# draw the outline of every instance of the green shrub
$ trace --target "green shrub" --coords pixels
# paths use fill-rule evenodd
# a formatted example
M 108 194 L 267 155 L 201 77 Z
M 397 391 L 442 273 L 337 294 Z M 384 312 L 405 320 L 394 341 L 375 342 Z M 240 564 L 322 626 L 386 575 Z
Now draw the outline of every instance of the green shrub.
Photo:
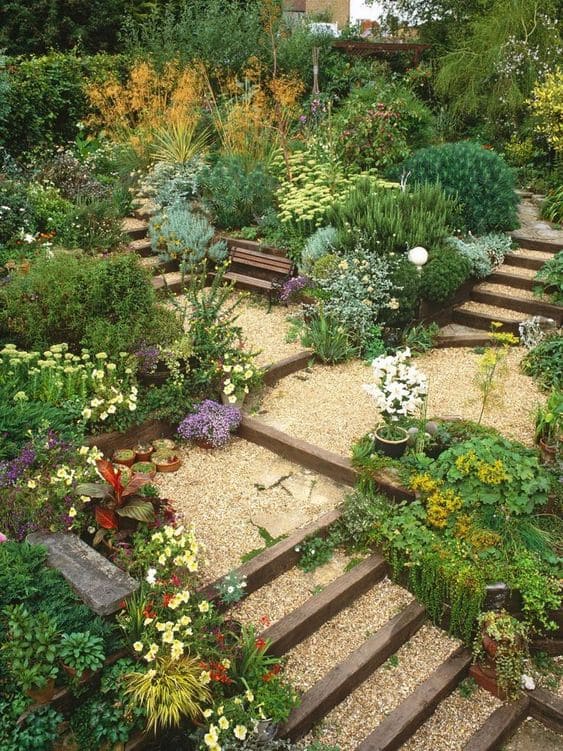
M 473 142 L 458 142 L 429 147 L 418 151 L 392 172 L 392 176 L 397 177 L 403 174 L 409 175 L 409 181 L 415 184 L 438 183 L 447 195 L 460 201 L 460 228 L 479 235 L 491 231 L 502 231 L 512 229 L 518 225 L 516 208 L 518 203 L 518 198 L 515 192 L 515 181 L 513 172 L 498 154 Z
M 542 341 L 528 353 L 522 362 L 522 367 L 525 373 L 537 379 L 540 385 L 546 390 L 559 389 L 563 388 L 563 337 L 557 334 L 553 334 Z
M 39 258 L 33 263 L 29 274 L 16 274 L 10 282 L 0 287 L 0 339 L 15 343 L 25 349 L 43 350 L 51 344 L 66 342 L 77 352 L 81 346 L 115 355 L 122 351 L 131 351 L 139 342 L 164 344 L 172 340 L 179 334 L 180 326 L 172 312 L 157 305 L 149 274 L 142 267 L 135 254 L 125 254 L 107 259 L 96 259 L 58 250 L 52 257 Z
M 18 155 L 37 146 L 53 146 L 73 140 L 78 132 L 78 125 L 89 112 L 88 103 L 84 90 L 85 80 L 92 79 L 111 70 L 120 69 L 122 58 L 99 55 L 91 57 L 79 57 L 75 54 L 51 53 L 45 56 L 26 59 L 9 60 L 9 89 L 7 93 L 7 103 L 11 115 L 0 123 L 0 143 L 4 142 L 13 155 Z
M 471 268 L 470 261 L 455 250 L 450 248 L 446 248 L 438 252 L 436 252 L 423 269 L 421 283 L 422 296 L 431 303 L 444 303 L 451 299 L 457 290 L 469 276 Z
M 202 170 L 199 177 L 200 189 L 205 203 L 211 212 L 218 228 L 223 229 L 239 228 L 255 223 L 273 203 L 274 180 L 267 174 L 263 166 L 259 164 L 250 164 L 243 158 L 234 155 L 220 157 L 215 164 Z
M 470 274 L 479 280 L 490 275 L 494 269 L 502 263 L 505 255 L 511 249 L 511 240 L 509 236 L 502 234 L 489 234 L 478 238 L 471 236 L 463 240 L 459 238 L 450 238 L 449 242 L 460 254 L 468 259 L 471 265 Z
M 359 89 L 355 89 L 335 115 L 334 124 L 338 133 L 338 147 L 344 161 L 359 171 L 372 168 L 384 169 L 406 157 L 412 148 L 418 148 L 428 145 L 432 130 L 432 113 L 407 87 L 379 78 L 375 81 Z
M 534 279 L 545 284 L 544 291 L 550 296 L 553 303 L 559 305 L 563 305 L 563 251 L 560 252 L 544 263 Z
M 563 185 L 550 191 L 549 191 L 541 207 L 541 214 L 543 218 L 551 222 L 559 224 L 563 224 Z
M 302 346 L 312 348 L 321 361 L 329 364 L 333 364 L 351 359 L 359 354 L 359 349 L 353 342 L 349 332 L 345 329 L 335 316 L 331 314 L 326 314 L 322 307 L 313 312 L 304 327 L 301 339 Z
M 344 201 L 334 207 L 329 216 L 329 222 L 339 230 L 337 248 L 347 248 L 355 246 L 360 240 L 367 245 L 376 256 L 388 253 L 404 253 L 418 244 L 430 249 L 442 242 L 449 234 L 455 214 L 455 202 L 447 198 L 439 187 L 432 185 L 417 186 L 409 190 L 380 189 L 370 179 L 362 178 Z

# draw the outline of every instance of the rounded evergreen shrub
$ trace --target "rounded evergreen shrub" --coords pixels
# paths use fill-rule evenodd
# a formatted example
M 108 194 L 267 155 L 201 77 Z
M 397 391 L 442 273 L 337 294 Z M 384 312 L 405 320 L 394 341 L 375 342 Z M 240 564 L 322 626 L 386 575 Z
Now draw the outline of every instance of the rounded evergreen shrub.
M 411 184 L 438 183 L 447 195 L 458 199 L 460 206 L 460 220 L 463 226 L 458 228 L 480 235 L 490 231 L 510 230 L 518 226 L 517 215 L 518 198 L 515 192 L 515 180 L 513 172 L 500 155 L 476 143 L 464 141 L 425 148 L 416 152 L 392 172 L 392 177 L 397 178 L 406 173 Z
M 470 260 L 452 248 L 445 248 L 433 256 L 424 268 L 421 281 L 421 287 L 422 297 L 431 303 L 440 303 L 447 302 L 470 275 L 471 265 Z

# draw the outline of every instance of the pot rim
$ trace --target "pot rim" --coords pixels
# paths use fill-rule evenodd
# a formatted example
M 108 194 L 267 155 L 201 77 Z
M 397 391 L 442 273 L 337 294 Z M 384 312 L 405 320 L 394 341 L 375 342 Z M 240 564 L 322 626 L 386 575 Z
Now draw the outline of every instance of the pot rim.
M 399 440 L 391 440 L 379 435 L 378 430 L 384 426 L 384 424 L 377 427 L 376 427 L 374 431 L 374 435 L 380 440 L 386 443 L 391 444 L 399 444 L 403 443 L 408 440 L 408 434 L 407 430 L 399 426 L 396 427 L 405 433 L 405 437 Z

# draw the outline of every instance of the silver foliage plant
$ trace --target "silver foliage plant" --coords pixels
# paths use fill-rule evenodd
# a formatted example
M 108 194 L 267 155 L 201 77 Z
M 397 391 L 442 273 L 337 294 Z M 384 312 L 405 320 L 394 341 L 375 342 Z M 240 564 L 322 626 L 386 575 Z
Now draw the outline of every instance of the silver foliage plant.
M 471 275 L 479 279 L 486 278 L 502 263 L 511 246 L 511 240 L 509 236 L 501 233 L 490 233 L 479 237 L 469 236 L 463 239 L 452 237 L 448 239 L 449 243 L 462 255 L 466 257 L 471 263 Z
M 322 256 L 334 252 L 337 234 L 337 230 L 332 225 L 320 228 L 306 240 L 302 253 L 301 260 L 299 267 L 302 274 L 307 275 L 311 275 L 315 264 Z

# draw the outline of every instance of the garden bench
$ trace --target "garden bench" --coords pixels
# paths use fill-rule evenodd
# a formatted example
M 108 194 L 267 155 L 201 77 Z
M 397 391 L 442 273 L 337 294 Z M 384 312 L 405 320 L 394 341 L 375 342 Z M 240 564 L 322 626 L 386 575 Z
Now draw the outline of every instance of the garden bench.
M 294 267 L 293 261 L 287 257 L 265 253 L 238 246 L 230 246 L 229 253 L 231 264 L 228 271 L 224 274 L 224 278 L 234 282 L 237 286 L 247 289 L 267 292 L 269 296 L 270 306 L 273 300 L 273 295 L 292 274 Z

